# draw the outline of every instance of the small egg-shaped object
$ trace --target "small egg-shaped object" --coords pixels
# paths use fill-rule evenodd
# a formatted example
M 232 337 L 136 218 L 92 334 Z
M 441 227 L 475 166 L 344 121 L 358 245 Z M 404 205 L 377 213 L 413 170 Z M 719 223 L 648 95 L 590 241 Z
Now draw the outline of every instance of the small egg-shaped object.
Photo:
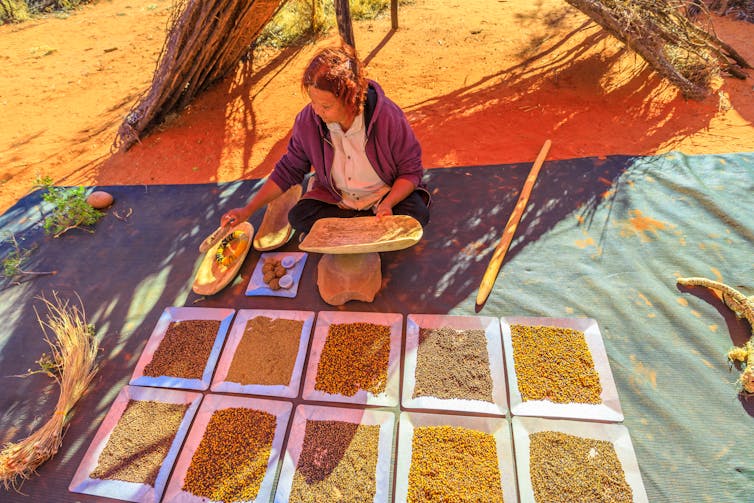
M 278 281 L 280 287 L 285 289 L 290 288 L 293 284 L 293 279 L 291 275 L 287 274 L 286 274 L 281 277 L 280 277 Z
M 295 264 L 296 262 L 296 258 L 292 256 L 286 256 L 281 260 L 281 264 L 284 268 L 288 269 L 292 268 Z

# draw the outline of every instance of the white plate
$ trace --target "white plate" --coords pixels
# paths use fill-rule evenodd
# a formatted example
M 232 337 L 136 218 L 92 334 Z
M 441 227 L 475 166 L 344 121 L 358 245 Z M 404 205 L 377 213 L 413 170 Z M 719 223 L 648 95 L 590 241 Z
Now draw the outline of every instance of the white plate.
M 315 313 L 310 311 L 260 310 L 250 310 L 239 310 L 229 334 L 227 342 L 220 358 L 212 384 L 211 391 L 275 396 L 295 398 L 298 394 L 303 367 Z M 242 384 L 226 380 L 236 350 L 243 337 L 248 321 L 259 316 L 263 316 L 273 319 L 282 319 L 303 321 L 298 350 L 289 385 Z
M 338 402 L 385 406 L 395 406 L 399 404 L 400 358 L 401 337 L 403 326 L 403 315 L 398 313 L 347 312 L 329 311 L 319 312 L 314 332 L 302 396 L 306 400 Z M 353 396 L 346 396 L 339 394 L 330 394 L 314 389 L 318 367 L 330 325 L 335 324 L 345 324 L 358 322 L 370 323 L 390 327 L 390 349 L 386 384 L 385 391 L 376 395 L 362 389 L 358 390 Z
M 404 358 L 404 368 L 402 388 L 402 404 L 404 408 L 442 410 L 505 415 L 507 410 L 504 363 L 499 318 L 476 316 L 457 316 L 418 314 L 408 314 L 406 330 L 406 344 Z M 446 399 L 429 396 L 413 397 L 416 381 L 417 356 L 420 328 L 436 329 L 446 327 L 458 330 L 484 330 L 487 341 L 487 347 L 492 385 L 492 402 L 460 398 Z
M 172 307 L 165 309 L 153 331 L 137 363 L 129 384 L 134 385 L 164 387 L 199 390 L 206 390 L 209 386 L 212 375 L 235 310 L 226 308 Z M 155 352 L 158 348 L 164 337 L 171 322 L 190 320 L 216 320 L 221 322 L 217 335 L 206 364 L 201 379 L 194 378 L 190 379 L 172 376 L 163 376 L 153 377 L 143 375 L 145 366 L 152 361 Z
M 328 420 L 341 421 L 364 425 L 379 425 L 378 456 L 376 471 L 376 491 L 373 503 L 381 503 L 390 501 L 391 491 L 392 459 L 394 440 L 394 431 L 396 416 L 393 412 L 370 409 L 344 408 L 310 405 L 298 405 L 295 412 L 274 500 L 275 503 L 285 503 L 289 501 L 292 488 L 293 478 L 302 450 L 307 420 Z
M 520 496 L 521 503 L 535 502 L 534 495 L 530 474 L 529 451 L 530 447 L 529 434 L 545 431 L 561 432 L 585 438 L 608 441 L 613 444 L 618 458 L 622 466 L 626 481 L 633 491 L 633 503 L 643 503 L 648 501 L 628 429 L 620 424 L 601 423 L 578 421 L 523 417 L 514 417 L 512 422 Z
M 229 408 L 246 408 L 269 413 L 276 416 L 276 426 L 269 458 L 265 475 L 262 481 L 256 498 L 247 502 L 268 502 L 272 496 L 273 483 L 292 407 L 290 402 L 275 401 L 271 400 L 209 394 L 204 400 L 197 414 L 180 455 L 165 493 L 164 503 L 196 503 L 209 501 L 207 499 L 182 490 L 183 485 L 194 454 L 197 450 L 212 416 L 216 411 Z
M 416 412 L 402 412 L 400 417 L 397 459 L 395 501 L 403 502 L 407 501 L 409 477 L 412 455 L 412 444 L 414 429 L 418 427 L 437 426 L 445 426 L 462 427 L 479 431 L 490 434 L 495 438 L 501 487 L 505 502 L 517 502 L 516 491 L 516 483 L 513 452 L 508 422 L 503 418 L 462 416 L 458 415 L 445 415 Z
M 581 419 L 615 422 L 621 422 L 624 418 L 601 334 L 596 321 L 588 318 L 550 318 L 528 317 L 505 317 L 501 319 L 504 350 L 508 375 L 508 382 L 510 397 L 510 407 L 512 415 Z M 511 329 L 511 325 L 544 326 L 573 329 L 583 332 L 592 357 L 602 390 L 600 397 L 603 403 L 596 404 L 574 403 L 557 403 L 547 400 L 533 400 L 523 401 L 518 385 L 514 362 Z
M 295 297 L 297 294 L 298 287 L 308 254 L 303 252 L 269 252 L 260 254 L 259 258 L 251 277 L 245 293 L 246 296 L 268 296 Z M 264 265 L 265 259 L 276 259 L 281 260 L 285 257 L 292 257 L 296 259 L 296 262 L 292 269 L 287 270 L 293 281 L 292 285 L 288 288 L 281 288 L 277 290 L 273 290 L 264 282 L 262 269 Z
M 151 503 L 160 501 L 171 470 L 190 425 L 202 397 L 201 393 L 165 389 L 125 386 L 118 394 L 85 454 L 69 486 L 69 490 L 73 492 L 144 503 Z M 154 487 L 150 485 L 117 480 L 89 478 L 89 474 L 96 469 L 100 455 L 104 449 L 114 429 L 131 399 L 136 400 L 189 405 L 175 437 L 158 473 Z

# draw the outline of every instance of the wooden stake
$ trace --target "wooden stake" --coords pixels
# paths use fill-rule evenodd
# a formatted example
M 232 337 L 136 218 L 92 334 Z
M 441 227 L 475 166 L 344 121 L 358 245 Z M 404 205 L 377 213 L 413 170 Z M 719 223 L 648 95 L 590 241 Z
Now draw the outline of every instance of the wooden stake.
M 536 181 L 541 167 L 546 157 L 551 145 L 551 141 L 547 139 L 542 147 L 526 179 L 517 203 L 509 218 L 500 241 L 495 250 L 482 279 L 476 299 L 476 304 L 478 308 L 486 302 L 497 277 L 503 261 L 512 240 L 517 227 L 520 221 L 534 185 Z

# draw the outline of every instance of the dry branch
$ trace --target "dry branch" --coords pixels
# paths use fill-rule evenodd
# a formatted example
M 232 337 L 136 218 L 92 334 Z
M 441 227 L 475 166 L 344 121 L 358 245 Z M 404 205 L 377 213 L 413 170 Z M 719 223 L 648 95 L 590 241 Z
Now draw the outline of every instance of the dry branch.
M 284 2 L 280 0 L 179 0 L 173 6 L 167 36 L 159 57 L 151 86 L 126 116 L 115 138 L 114 147 L 125 151 L 173 112 L 180 110 L 200 93 L 235 69 L 238 63 L 249 51 L 254 40 Z
M 710 94 L 712 78 L 724 71 L 738 78 L 746 78 L 743 69 L 752 68 L 738 52 L 717 37 L 711 30 L 705 29 L 687 17 L 686 11 L 689 1 L 655 0 L 565 0 L 570 4 L 584 12 L 604 29 L 637 53 L 660 74 L 681 90 L 684 97 L 701 100 Z

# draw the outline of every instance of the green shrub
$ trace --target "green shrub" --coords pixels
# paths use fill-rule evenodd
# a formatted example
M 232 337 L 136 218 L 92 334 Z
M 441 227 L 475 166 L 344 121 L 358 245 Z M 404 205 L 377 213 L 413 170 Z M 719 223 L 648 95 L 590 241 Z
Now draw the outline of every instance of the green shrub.
M 30 18 L 29 10 L 26 3 L 21 0 L 0 0 L 0 24 L 16 23 L 24 21 Z

